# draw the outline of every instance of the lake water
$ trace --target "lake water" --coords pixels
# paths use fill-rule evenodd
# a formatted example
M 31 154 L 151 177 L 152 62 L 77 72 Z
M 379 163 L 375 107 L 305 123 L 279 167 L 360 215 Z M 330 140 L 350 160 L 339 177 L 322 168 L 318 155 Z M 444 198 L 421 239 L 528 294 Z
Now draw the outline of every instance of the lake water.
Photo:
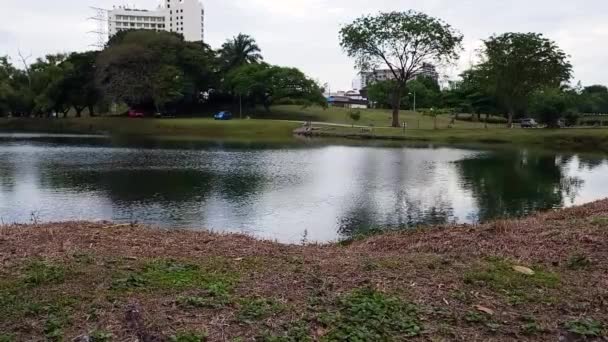
M 608 197 L 608 162 L 603 157 L 560 153 L 540 153 L 523 150 L 482 150 L 422 147 L 375 147 L 298 144 L 287 146 L 230 145 L 190 143 L 152 143 L 136 144 L 114 143 L 99 137 L 28 135 L 5 135 L 0 135 L 0 218 L 3 223 L 20 223 L 77 220 L 108 220 L 118 222 L 139 222 L 161 227 L 175 227 L 244 233 L 288 243 L 333 241 L 379 227 L 406 228 L 422 224 L 457 222 L 478 222 L 500 217 L 520 216 L 535 210 L 566 207 Z

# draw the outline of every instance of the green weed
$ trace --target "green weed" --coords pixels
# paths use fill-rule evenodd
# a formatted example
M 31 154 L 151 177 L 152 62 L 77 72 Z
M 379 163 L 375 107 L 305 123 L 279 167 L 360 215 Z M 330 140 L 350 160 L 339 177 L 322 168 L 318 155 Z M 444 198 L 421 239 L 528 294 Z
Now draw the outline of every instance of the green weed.
M 64 282 L 66 275 L 66 269 L 62 266 L 53 264 L 43 261 L 33 261 L 26 266 L 23 278 L 25 283 L 31 286 L 37 286 L 49 284 L 58 284 Z
M 568 259 L 567 267 L 572 270 L 579 270 L 587 268 L 592 264 L 591 260 L 588 259 L 585 255 L 579 254 L 575 254 Z
M 203 342 L 207 341 L 207 335 L 206 333 L 194 332 L 180 332 L 168 338 L 170 342 Z
M 331 328 L 327 335 L 322 338 L 326 341 L 373 341 L 390 340 L 396 337 L 411 337 L 419 335 L 422 330 L 418 317 L 416 307 L 397 298 L 369 289 L 360 289 L 341 297 L 337 304 L 337 311 L 330 312 L 322 318 L 325 324 Z
M 589 337 L 599 337 L 603 335 L 603 331 L 604 327 L 602 323 L 593 319 L 585 318 L 584 319 L 569 321 L 564 324 L 564 326 L 568 331 L 582 336 Z
M 262 336 L 260 340 L 267 342 L 312 342 L 313 340 L 310 336 L 310 330 L 305 322 L 300 321 L 298 322 L 293 322 L 289 324 L 285 327 L 285 331 L 281 334 L 273 335 L 268 333 Z
M 259 320 L 266 318 L 275 314 L 283 310 L 283 306 L 279 303 L 272 299 L 264 298 L 255 298 L 253 299 L 245 299 L 241 301 L 241 307 L 238 316 L 242 321 L 246 321 Z
M 90 335 L 90 341 L 93 342 L 108 342 L 112 341 L 113 335 L 112 333 L 107 332 L 100 330 L 94 330 Z

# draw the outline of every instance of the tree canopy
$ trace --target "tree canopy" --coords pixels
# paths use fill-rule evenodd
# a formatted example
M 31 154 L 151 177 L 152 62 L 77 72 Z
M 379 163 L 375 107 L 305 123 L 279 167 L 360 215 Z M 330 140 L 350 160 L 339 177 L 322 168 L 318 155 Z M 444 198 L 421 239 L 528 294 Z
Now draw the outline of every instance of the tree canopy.
M 392 98 L 393 102 L 393 115 L 392 126 L 399 127 L 399 111 L 402 94 L 408 82 L 421 72 L 424 63 L 433 62 L 438 63 L 455 61 L 461 48 L 463 36 L 442 20 L 414 11 L 381 13 L 374 16 L 364 16 L 357 19 L 352 23 L 342 28 L 340 32 L 340 44 L 349 56 L 355 59 L 357 68 L 363 71 L 373 70 L 382 66 L 389 69 L 395 81 Z
M 246 64 L 228 73 L 226 80 L 226 84 L 238 94 L 244 96 L 253 104 L 261 104 L 268 110 L 273 103 L 280 100 L 289 99 L 294 99 L 306 105 L 318 104 L 319 105 L 326 106 L 326 101 L 322 94 L 322 90 L 315 81 L 310 79 L 299 70 L 295 68 L 290 68 L 270 65 L 265 63 L 258 64 Z
M 261 50 L 253 38 L 244 34 L 240 34 L 235 37 L 226 41 L 219 51 L 219 58 L 223 68 L 228 71 L 246 64 L 251 64 L 263 62 L 263 58 L 261 54 Z
M 484 48 L 482 54 L 483 61 L 479 66 L 479 70 L 483 73 L 486 84 L 507 112 L 508 122 L 511 126 L 516 112 L 525 112 L 528 107 L 531 95 L 544 88 L 557 88 L 572 77 L 572 67 L 565 52 L 559 48 L 554 41 L 544 38 L 542 34 L 532 33 L 506 33 L 501 35 L 493 36 L 484 41 Z

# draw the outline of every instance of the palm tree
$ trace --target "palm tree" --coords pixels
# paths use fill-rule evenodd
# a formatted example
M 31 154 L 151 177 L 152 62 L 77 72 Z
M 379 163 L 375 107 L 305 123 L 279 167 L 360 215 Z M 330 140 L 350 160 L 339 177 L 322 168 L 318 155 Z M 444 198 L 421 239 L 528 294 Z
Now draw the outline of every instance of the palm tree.
M 228 70 L 238 67 L 245 64 L 250 64 L 262 62 L 263 58 L 260 53 L 261 51 L 254 38 L 244 34 L 239 34 L 239 35 L 226 41 L 222 46 L 219 52 L 220 58 L 224 64 L 225 68 Z

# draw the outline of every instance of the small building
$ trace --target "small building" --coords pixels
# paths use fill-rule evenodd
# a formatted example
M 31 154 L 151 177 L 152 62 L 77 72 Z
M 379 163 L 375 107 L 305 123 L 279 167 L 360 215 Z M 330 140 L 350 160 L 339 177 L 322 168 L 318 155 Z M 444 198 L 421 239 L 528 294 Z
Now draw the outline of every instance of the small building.
M 367 99 L 363 97 L 359 91 L 353 90 L 348 91 L 339 91 L 332 94 L 328 94 L 327 99 L 328 105 L 333 107 L 350 108 L 363 109 L 368 108 L 369 103 Z

